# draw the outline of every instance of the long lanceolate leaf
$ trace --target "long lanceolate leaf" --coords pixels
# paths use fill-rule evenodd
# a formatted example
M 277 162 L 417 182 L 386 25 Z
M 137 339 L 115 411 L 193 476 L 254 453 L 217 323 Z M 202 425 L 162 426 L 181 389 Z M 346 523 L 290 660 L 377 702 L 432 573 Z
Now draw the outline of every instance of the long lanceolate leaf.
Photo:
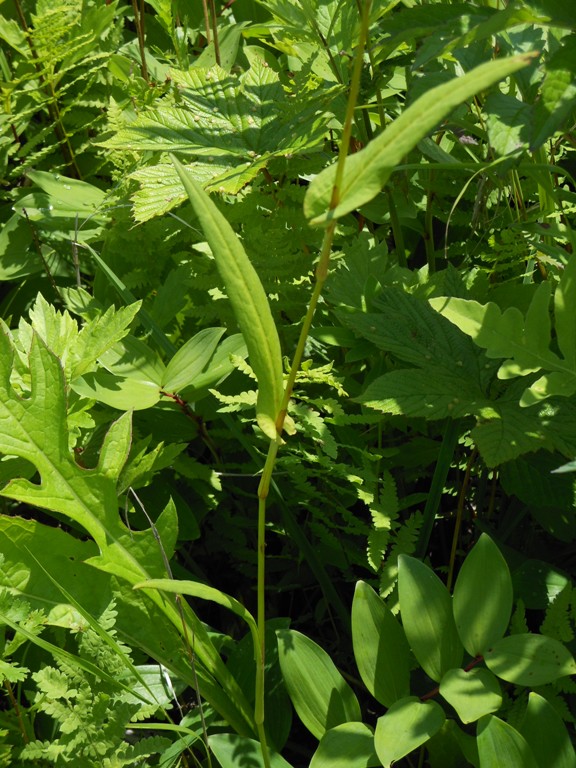
M 283 394 L 282 358 L 279 337 L 262 284 L 240 241 L 231 226 L 202 188 L 182 166 L 176 158 L 172 157 L 174 163 L 212 251 L 247 347 L 251 365 L 258 380 L 257 420 L 262 431 L 273 440 L 277 437 L 276 423 Z
M 429 90 L 409 107 L 377 137 L 362 150 L 348 158 L 338 196 L 339 202 L 333 210 L 329 208 L 336 176 L 335 164 L 326 169 L 314 179 L 306 195 L 304 209 L 312 224 L 324 226 L 372 200 L 386 184 L 394 169 L 408 152 L 459 105 L 479 92 L 528 65 L 533 59 L 533 54 L 524 54 L 482 64 L 463 76 Z
M 97 468 L 91 469 L 80 467 L 73 459 L 69 449 L 64 378 L 60 363 L 38 336 L 34 336 L 30 352 L 31 393 L 29 397 L 19 397 L 11 386 L 13 352 L 8 335 L 0 332 L 0 454 L 24 458 L 35 466 L 40 476 L 40 484 L 20 478 L 12 480 L 0 493 L 6 497 L 65 515 L 86 530 L 99 547 L 100 554 L 87 562 L 132 584 L 165 575 L 164 559 L 156 537 L 160 538 L 168 557 L 172 555 L 177 535 L 177 518 L 173 505 L 169 505 L 156 521 L 156 530 L 132 531 L 125 526 L 118 513 L 117 480 L 128 456 L 131 439 L 130 414 L 125 414 L 112 425 L 103 442 Z M 252 714 L 244 696 L 217 653 L 203 625 L 191 610 L 185 609 L 189 637 L 194 639 L 194 649 L 199 662 L 197 675 L 201 692 L 238 732 L 249 735 L 253 732 Z M 154 593 L 150 596 L 172 624 L 182 630 L 182 619 L 173 602 Z

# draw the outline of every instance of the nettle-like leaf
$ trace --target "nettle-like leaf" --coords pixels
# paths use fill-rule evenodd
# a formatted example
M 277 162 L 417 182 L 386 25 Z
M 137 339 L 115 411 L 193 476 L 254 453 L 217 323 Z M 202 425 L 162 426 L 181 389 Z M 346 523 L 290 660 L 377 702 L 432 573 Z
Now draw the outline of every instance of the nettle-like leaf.
M 9 337 L 0 332 L 0 453 L 25 459 L 35 466 L 40 476 L 39 484 L 20 478 L 11 480 L 0 493 L 8 498 L 62 514 L 79 524 L 96 541 L 100 554 L 87 562 L 132 584 L 154 577 L 165 577 L 165 558 L 171 559 L 177 538 L 177 516 L 174 504 L 170 502 L 157 519 L 154 528 L 140 531 L 131 530 L 122 522 L 118 510 L 117 483 L 129 453 L 131 438 L 131 419 L 129 413 L 123 415 L 110 427 L 103 441 L 97 466 L 91 469 L 80 467 L 69 450 L 65 382 L 61 364 L 36 333 L 32 339 L 29 358 L 31 386 L 30 397 L 20 398 L 10 384 L 14 353 Z M 203 625 L 191 610 L 184 609 L 199 664 L 197 671 L 199 687 L 209 702 L 241 731 L 251 729 L 250 711 L 242 693 L 222 662 Z M 170 622 L 182 627 L 181 617 L 173 604 L 153 594 L 152 598 Z
M 262 57 L 251 53 L 249 70 L 238 76 L 216 66 L 209 69 L 193 68 L 187 71 L 171 70 L 171 77 L 178 90 L 177 102 L 161 103 L 154 109 L 141 113 L 134 122 L 126 126 L 106 142 L 106 146 L 116 149 L 136 151 L 155 151 L 164 154 L 176 152 L 190 159 L 184 164 L 207 189 L 235 194 L 252 179 L 275 157 L 289 157 L 322 147 L 329 113 L 330 92 L 300 98 L 287 93 L 277 74 Z M 133 176 L 142 188 L 134 197 L 136 218 L 143 221 L 177 206 L 186 199 L 186 192 L 172 163 L 162 162 L 155 166 L 137 170 Z
M 31 349 L 33 337 L 36 333 L 51 351 L 60 359 L 63 366 L 66 380 L 70 381 L 96 367 L 96 361 L 100 357 L 128 333 L 129 327 L 141 307 L 140 301 L 119 309 L 110 306 L 104 313 L 89 321 L 79 331 L 77 321 L 66 311 L 60 313 L 39 294 L 30 312 L 30 323 L 21 318 L 18 329 L 16 349 L 25 365 Z
M 502 379 L 524 376 L 542 370 L 546 372 L 524 390 L 520 399 L 521 406 L 528 406 L 555 395 L 568 397 L 576 393 L 576 323 L 573 310 L 576 300 L 576 259 L 570 257 L 554 293 L 554 313 L 556 342 L 560 355 L 551 348 L 551 320 L 549 311 L 551 288 L 550 283 L 541 283 L 535 291 L 529 307 L 525 315 L 515 307 L 509 307 L 503 311 L 493 301 L 484 305 L 472 300 L 450 297 L 431 298 L 430 305 L 472 338 L 477 345 L 485 350 L 488 357 L 498 359 L 505 358 L 498 371 L 498 377 Z
M 530 409 L 520 407 L 525 384 L 521 379 L 509 383 L 501 394 L 494 398 L 490 388 L 499 365 L 466 338 L 467 320 L 465 314 L 469 305 L 482 306 L 474 302 L 456 298 L 430 300 L 430 304 L 456 305 L 461 308 L 458 322 L 449 326 L 422 300 L 397 288 L 384 288 L 374 306 L 379 313 L 339 313 L 342 322 L 380 348 L 413 367 L 405 367 L 390 371 L 372 381 L 357 400 L 370 407 L 386 413 L 431 419 L 473 417 L 478 420 L 471 434 L 486 463 L 495 466 L 525 453 L 543 448 L 556 449 L 566 455 L 572 455 L 576 449 L 573 430 L 576 408 L 571 401 L 560 397 L 552 398 Z M 510 337 L 496 322 L 491 329 L 501 357 L 505 356 Z M 513 349 L 520 359 L 530 341 L 526 336 L 526 342 L 516 343 Z M 567 324 L 566 338 L 571 334 L 568 313 L 563 313 L 561 322 Z M 545 292 L 538 289 L 535 295 L 539 307 Z M 540 355 L 554 355 L 535 343 Z M 532 319 L 529 327 L 536 333 L 536 322 Z M 538 315 L 547 334 L 545 319 Z M 514 317 L 522 315 L 515 309 Z
M 127 458 L 131 439 L 130 419 L 125 415 L 111 426 L 103 444 L 97 469 L 80 468 L 73 459 L 68 447 L 66 407 L 63 372 L 58 360 L 48 349 L 38 335 L 33 336 L 30 351 L 31 395 L 25 399 L 17 396 L 10 383 L 13 353 L 8 336 L 0 334 L 0 450 L 3 454 L 18 456 L 31 462 L 40 474 L 41 480 L 39 484 L 22 479 L 14 479 L 0 492 L 6 497 L 64 514 L 82 526 L 94 538 L 102 554 L 119 547 L 121 541 L 130 540 L 132 553 L 126 550 L 122 557 L 122 569 L 140 574 L 142 570 L 136 551 L 151 569 L 164 574 L 164 564 L 152 532 L 130 532 L 119 519 L 116 489 L 116 481 Z M 165 537 L 165 545 L 170 553 L 175 541 L 175 522 L 168 514 L 161 523 Z

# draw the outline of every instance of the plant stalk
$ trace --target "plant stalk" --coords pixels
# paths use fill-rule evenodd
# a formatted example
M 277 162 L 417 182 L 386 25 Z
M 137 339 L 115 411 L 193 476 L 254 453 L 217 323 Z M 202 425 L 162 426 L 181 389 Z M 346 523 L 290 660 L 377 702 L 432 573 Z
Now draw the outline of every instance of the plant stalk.
M 266 500 L 268 496 L 278 450 L 282 442 L 281 436 L 286 418 L 289 403 L 304 353 L 306 343 L 320 295 L 329 271 L 329 264 L 336 224 L 334 220 L 326 228 L 315 274 L 316 279 L 313 291 L 303 323 L 285 387 L 276 423 L 277 438 L 271 440 L 261 479 L 258 488 L 258 575 L 257 620 L 260 649 L 259 668 L 256 675 L 255 721 L 257 726 L 265 768 L 270 768 L 270 757 L 266 741 L 264 725 L 265 713 L 264 701 L 265 679 L 265 562 Z M 343 175 L 346 158 L 349 149 L 355 109 L 359 91 L 364 47 L 367 38 L 371 0 L 366 0 L 363 6 L 361 30 L 359 42 L 356 52 L 342 137 L 337 163 L 336 176 L 331 198 L 330 209 L 335 209 L 339 200 L 339 191 Z

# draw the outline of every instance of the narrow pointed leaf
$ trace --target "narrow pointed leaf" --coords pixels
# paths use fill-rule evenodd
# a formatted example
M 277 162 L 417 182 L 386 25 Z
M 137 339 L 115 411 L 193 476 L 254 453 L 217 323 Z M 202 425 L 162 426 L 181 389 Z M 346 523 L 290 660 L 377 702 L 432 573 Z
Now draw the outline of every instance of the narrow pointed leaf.
M 271 439 L 278 437 L 275 423 L 279 413 L 283 390 L 282 358 L 279 338 L 266 295 L 259 278 L 236 234 L 226 219 L 202 188 L 181 165 L 176 158 L 172 158 L 184 186 L 210 246 L 248 349 L 250 362 L 258 381 L 257 420 L 262 431 Z
M 465 75 L 429 90 L 408 108 L 376 138 L 362 150 L 347 159 L 337 207 L 329 211 L 336 170 L 334 165 L 325 170 L 315 178 L 308 190 L 305 200 L 305 214 L 312 224 L 325 226 L 332 220 L 339 218 L 370 201 L 381 191 L 395 168 L 402 160 L 430 131 L 459 105 L 479 92 L 530 64 L 533 60 L 533 55 L 519 55 L 482 64 Z
M 566 362 L 572 369 L 576 369 L 576 318 L 574 310 L 576 303 L 576 260 L 573 256 L 567 262 L 554 295 L 554 315 L 558 346 Z

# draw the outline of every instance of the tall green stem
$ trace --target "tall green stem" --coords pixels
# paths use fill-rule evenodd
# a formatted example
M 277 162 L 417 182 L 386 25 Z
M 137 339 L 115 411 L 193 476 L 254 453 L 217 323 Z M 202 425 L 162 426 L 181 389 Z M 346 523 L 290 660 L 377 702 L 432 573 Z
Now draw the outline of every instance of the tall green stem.
M 258 490 L 258 578 L 257 619 L 260 654 L 256 676 L 256 690 L 255 719 L 259 735 L 265 768 L 270 768 L 270 758 L 266 741 L 264 725 L 265 712 L 264 703 L 265 677 L 265 560 L 266 504 L 278 451 L 282 441 L 281 435 L 284 427 L 289 403 L 304 353 L 306 343 L 320 295 L 328 274 L 330 257 L 336 225 L 335 221 L 329 224 L 325 231 L 321 250 L 315 274 L 316 280 L 287 379 L 283 396 L 276 422 L 277 437 L 271 441 Z M 359 43 L 357 47 L 337 165 L 336 176 L 330 203 L 331 211 L 337 206 L 346 157 L 349 148 L 355 109 L 359 91 L 364 47 L 367 38 L 371 0 L 366 0 L 363 6 L 362 21 Z

